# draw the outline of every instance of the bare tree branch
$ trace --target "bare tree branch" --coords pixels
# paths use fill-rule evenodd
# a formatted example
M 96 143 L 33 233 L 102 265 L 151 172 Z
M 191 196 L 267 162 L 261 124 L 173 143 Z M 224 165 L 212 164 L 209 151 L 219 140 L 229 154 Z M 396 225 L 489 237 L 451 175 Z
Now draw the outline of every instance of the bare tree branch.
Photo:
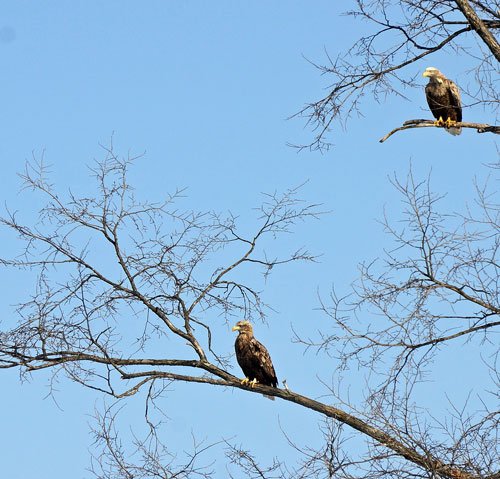
M 454 0 L 469 23 L 488 47 L 499 63 L 500 61 L 500 45 L 487 26 L 476 13 L 467 0 Z
M 414 120 L 408 120 L 404 122 L 402 127 L 399 127 L 392 130 L 379 140 L 380 144 L 384 142 L 391 136 L 395 133 L 401 131 L 409 129 L 427 127 L 432 127 L 443 128 L 442 126 L 436 125 L 433 120 L 416 119 Z M 482 133 L 489 132 L 497 134 L 500 134 L 500 126 L 494 126 L 486 124 L 481 123 L 459 122 L 456 127 L 471 128 L 476 129 L 478 133 Z

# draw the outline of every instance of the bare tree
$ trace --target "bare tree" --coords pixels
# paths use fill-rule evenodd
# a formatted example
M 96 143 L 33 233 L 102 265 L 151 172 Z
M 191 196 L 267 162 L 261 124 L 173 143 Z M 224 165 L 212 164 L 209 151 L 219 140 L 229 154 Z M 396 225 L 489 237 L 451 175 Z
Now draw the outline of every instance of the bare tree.
M 277 266 L 296 261 L 312 261 L 316 258 L 301 248 L 283 257 L 270 257 L 256 249 L 265 239 L 287 233 L 295 223 L 321 214 L 317 205 L 305 204 L 296 198 L 296 190 L 291 190 L 282 195 L 268 195 L 259 209 L 259 222 L 254 235 L 244 236 L 238 230 L 237 219 L 229 214 L 224 216 L 211 212 L 181 212 L 174 203 L 182 196 L 179 190 L 160 203 L 138 202 L 125 176 L 131 159 L 120 160 L 110 148 L 106 159 L 92 170 L 99 190 L 96 197 L 76 197 L 70 192 L 66 202 L 55 192 L 45 177 L 43 163 L 28 165 L 24 176 L 25 188 L 41 193 L 49 201 L 40 213 L 40 222 L 32 227 L 22 224 L 13 211 L 0 220 L 2 225 L 16 232 L 26 246 L 21 257 L 0 260 L 4 266 L 38 271 L 36 291 L 31 299 L 17 308 L 22 322 L 1 336 L 0 368 L 22 367 L 26 372 L 49 368 L 65 372 L 78 382 L 118 398 L 133 394 L 142 386 L 157 379 L 177 379 L 216 384 L 235 379 L 221 369 L 228 361 L 212 349 L 212 330 L 206 319 L 211 311 L 227 320 L 233 317 L 252 319 L 265 318 L 266 308 L 257 289 L 235 279 L 235 271 L 246 266 L 260 267 L 266 276 Z M 147 359 L 148 341 L 167 335 L 178 338 L 179 348 L 175 353 L 188 359 Z M 125 333 L 136 339 L 136 353 L 120 350 Z M 145 319 L 134 332 L 134 323 L 128 326 L 129 334 L 122 331 L 122 323 L 133 316 Z M 234 261 L 224 265 L 217 264 L 217 256 L 224 251 L 234 255 Z M 123 379 L 130 379 L 130 388 L 122 390 Z M 192 372 L 187 375 L 174 372 L 180 370 Z M 213 262 L 212 270 L 204 264 Z M 142 371 L 146 367 L 158 369 Z
M 385 0 L 355 0 L 356 7 L 345 14 L 364 22 L 363 30 L 369 32 L 362 37 L 346 52 L 329 56 L 325 65 L 316 65 L 330 82 L 327 96 L 306 105 L 296 116 L 303 116 L 316 132 L 313 141 L 299 148 L 322 149 L 329 148 L 328 133 L 336 122 L 343 123 L 353 115 L 358 115 L 362 110 L 362 100 L 369 97 L 381 102 L 388 96 L 398 96 L 403 102 L 406 88 L 421 88 L 410 65 L 424 59 L 429 62 L 435 52 L 446 52 L 454 57 L 459 56 L 468 62 L 466 69 L 471 80 L 470 84 L 460 84 L 463 96 L 466 101 L 464 106 L 481 105 L 496 115 L 500 104 L 499 90 L 496 84 L 500 57 L 500 46 L 493 33 L 500 31 L 500 5 L 498 1 L 438 0 L 404 0 L 396 2 Z M 473 122 L 484 123 L 479 119 L 468 119 Z
M 265 196 L 253 233 L 243 233 L 235 216 L 181 211 L 176 204 L 182 192 L 177 191 L 161 203 L 139 202 L 126 178 L 131 159 L 119 159 L 110 146 L 106 158 L 92 169 L 98 192 L 85 196 L 68 195 L 64 199 L 48 181 L 43 164 L 28 166 L 23 176 L 25 187 L 46 198 L 38 219 L 32 226 L 21 221 L 13 211 L 0 220 L 3 226 L 16 234 L 25 247 L 18 257 L 0 259 L 3 266 L 36 272 L 36 291 L 18 309 L 19 321 L 15 324 L 4 323 L 0 338 L 0 368 L 18 368 L 23 375 L 49 369 L 55 376 L 62 374 L 84 386 L 121 400 L 144 390 L 148 409 L 167 386 L 178 381 L 233 388 L 274 396 L 315 411 L 325 418 L 325 447 L 318 451 L 295 446 L 305 458 L 297 467 L 276 462 L 264 467 L 242 446 L 228 445 L 227 458 L 252 477 L 438 477 L 458 479 L 498 478 L 497 430 L 498 412 L 490 408 L 491 401 L 483 397 L 484 411 L 455 409 L 452 422 L 437 423 L 431 415 L 424 415 L 414 401 L 413 390 L 438 350 L 458 338 L 495 350 L 491 334 L 499 325 L 498 281 L 499 209 L 484 189 L 477 189 L 481 216 L 452 217 L 459 223 L 450 229 L 448 217 L 436 209 L 439 199 L 432 194 L 427 182 L 416 183 L 411 174 L 406 182 L 393 181 L 407 204 L 407 224 L 401 231 L 385 225 L 397 242 L 380 273 L 371 264 L 362 268 L 362 279 L 350 297 L 322 304 L 329 322 L 321 337 L 298 340 L 340 359 L 339 372 L 357 362 L 368 372 L 366 402 L 357 405 L 332 386 L 330 401 L 319 401 L 290 390 L 258 385 L 252 388 L 229 372 L 227 351 L 218 351 L 216 339 L 219 330 L 231 318 L 265 319 L 267 307 L 257 286 L 258 279 L 244 267 L 270 275 L 277 266 L 298 261 L 313 261 L 316 257 L 302 248 L 275 256 L 270 248 L 298 222 L 321 215 L 320 206 L 299 201 L 296 190 Z M 96 440 L 104 449 L 95 459 L 93 470 L 97 477 L 211 477 L 210 464 L 203 463 L 203 452 L 208 446 L 195 442 L 192 454 L 182 459 L 173 458 L 155 436 L 156 424 L 149 422 L 151 433 L 145 440 L 133 439 L 139 462 L 126 458 L 113 427 L 114 413 L 109 412 L 97 417 Z M 155 343 L 169 338 L 169 357 L 157 357 Z M 356 453 L 349 457 L 342 444 L 353 439 L 359 442 Z M 493 355 L 486 356 L 494 379 L 498 380 Z M 379 318 L 378 322 L 358 321 L 361 313 Z
M 403 222 L 396 223 L 386 216 L 382 224 L 392 240 L 384 258 L 360 266 L 360 277 L 349 295 L 340 298 L 333 290 L 328 301 L 322 301 L 322 310 L 331 321 L 332 332 L 328 334 L 325 329 L 316 340 L 297 337 L 298 341 L 335 357 L 339 362 L 338 377 L 345 370 L 366 370 L 366 399 L 359 414 L 370 416 L 367 422 L 377 425 L 413 448 L 438 457 L 448 457 L 448 463 L 461 464 L 463 468 L 458 476 L 453 473 L 449 477 L 466 477 L 464 470 L 477 477 L 499 477 L 498 431 L 500 412 L 497 408 L 500 386 L 498 367 L 498 343 L 496 335 L 500 326 L 499 250 L 500 242 L 500 205 L 494 201 L 495 192 L 484 186 L 476 185 L 477 202 L 464 215 L 439 211 L 441 197 L 432 192 L 429 179 L 417 183 L 411 170 L 404 182 L 395 177 L 391 182 L 401 195 L 405 206 Z M 474 363 L 474 376 L 490 374 L 491 382 L 483 391 L 476 391 L 476 404 L 460 404 L 451 397 L 444 419 L 435 411 L 428 411 L 416 400 L 418 387 L 436 367 L 440 359 L 458 345 L 453 354 L 467 354 Z M 393 457 L 374 454 L 373 449 L 363 464 L 369 466 L 362 477 L 388 477 L 388 471 L 397 471 L 397 477 L 441 477 L 444 473 L 430 470 L 425 473 L 403 466 L 395 466 Z M 451 370 L 449 374 L 457 374 L 466 389 L 467 374 Z M 343 400 L 338 390 L 331 390 L 339 402 Z M 353 408 L 353 403 L 345 403 L 345 408 Z M 441 389 L 437 384 L 433 389 L 437 392 Z

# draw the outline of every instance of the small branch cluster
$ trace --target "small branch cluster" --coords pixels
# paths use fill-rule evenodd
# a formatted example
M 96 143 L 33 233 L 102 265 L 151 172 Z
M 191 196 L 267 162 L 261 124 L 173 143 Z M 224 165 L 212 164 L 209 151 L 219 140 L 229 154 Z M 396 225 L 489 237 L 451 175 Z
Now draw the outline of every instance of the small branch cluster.
M 210 461 L 203 462 L 203 455 L 218 444 L 206 444 L 193 438 L 192 451 L 184 453 L 184 457 L 179 459 L 179 454 L 170 452 L 158 437 L 159 425 L 153 425 L 145 439 L 133 434 L 129 444 L 124 445 L 120 438 L 119 429 L 117 425 L 119 408 L 106 407 L 103 413 L 96 411 L 95 416 L 95 424 L 92 429 L 96 453 L 92 457 L 90 472 L 98 479 L 158 479 L 173 478 L 186 479 L 193 478 L 208 479 L 214 477 Z

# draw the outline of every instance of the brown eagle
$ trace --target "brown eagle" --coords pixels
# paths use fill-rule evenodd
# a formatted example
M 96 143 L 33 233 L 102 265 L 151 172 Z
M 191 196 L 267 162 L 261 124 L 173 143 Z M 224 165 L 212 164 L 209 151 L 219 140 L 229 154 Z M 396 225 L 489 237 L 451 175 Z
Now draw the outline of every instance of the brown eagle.
M 242 384 L 246 384 L 250 382 L 250 386 L 257 384 L 267 385 L 268 386 L 277 387 L 278 381 L 269 352 L 253 335 L 253 328 L 249 321 L 239 321 L 231 330 L 240 332 L 235 342 L 235 349 L 237 361 L 246 377 L 242 380 Z M 273 399 L 275 397 L 265 396 Z
M 434 123 L 438 126 L 445 126 L 447 132 L 453 135 L 459 135 L 462 128 L 454 126 L 457 122 L 462 122 L 462 111 L 460 93 L 456 84 L 452 81 L 448 79 L 437 69 L 433 67 L 429 67 L 423 72 L 423 76 L 429 78 L 429 82 L 425 88 L 426 98 L 430 109 L 437 121 Z

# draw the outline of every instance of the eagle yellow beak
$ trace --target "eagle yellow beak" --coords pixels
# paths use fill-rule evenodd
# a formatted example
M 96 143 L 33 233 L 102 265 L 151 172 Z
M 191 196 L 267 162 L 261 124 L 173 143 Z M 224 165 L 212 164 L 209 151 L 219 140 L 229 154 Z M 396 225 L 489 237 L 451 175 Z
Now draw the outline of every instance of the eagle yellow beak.
M 240 327 L 235 325 L 232 329 L 232 331 L 239 331 L 240 329 Z
M 430 75 L 431 74 L 427 71 L 424 71 L 422 75 L 424 77 L 429 77 Z

